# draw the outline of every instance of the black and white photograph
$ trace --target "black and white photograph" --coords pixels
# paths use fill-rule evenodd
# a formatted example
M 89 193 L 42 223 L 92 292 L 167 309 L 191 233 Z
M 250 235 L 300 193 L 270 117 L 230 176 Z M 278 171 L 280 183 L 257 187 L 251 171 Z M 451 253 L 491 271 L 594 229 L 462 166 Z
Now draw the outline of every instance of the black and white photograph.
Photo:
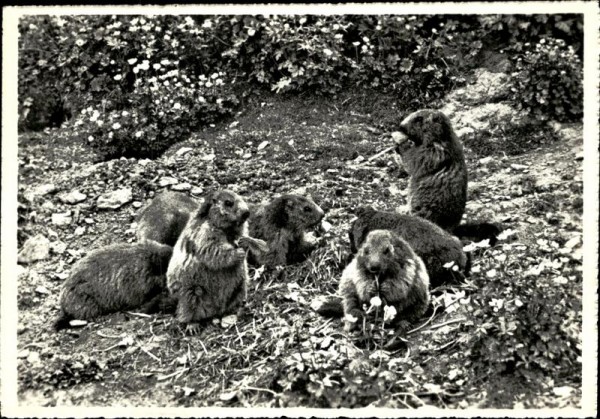
M 89 417 L 224 416 L 316 417 L 481 416 L 597 416 L 598 133 L 599 6 L 594 2 L 353 4 L 11 7 L 3 8 L 1 368 L 3 416 Z

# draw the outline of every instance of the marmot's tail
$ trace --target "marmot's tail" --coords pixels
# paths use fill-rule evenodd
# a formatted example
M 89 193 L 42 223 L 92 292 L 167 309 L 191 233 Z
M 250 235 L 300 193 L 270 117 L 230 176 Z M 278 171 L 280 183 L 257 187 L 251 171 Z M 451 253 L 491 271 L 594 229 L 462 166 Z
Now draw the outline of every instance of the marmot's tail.
M 317 297 L 311 304 L 311 308 L 315 311 L 321 315 L 325 317 L 343 317 L 343 305 L 341 297 L 337 296 L 323 296 L 321 297 Z
M 453 231 L 453 234 L 462 240 L 467 240 L 477 242 L 488 239 L 490 246 L 494 246 L 498 240 L 498 236 L 502 231 L 502 227 L 497 224 L 484 222 L 480 223 L 471 223 L 458 225 Z

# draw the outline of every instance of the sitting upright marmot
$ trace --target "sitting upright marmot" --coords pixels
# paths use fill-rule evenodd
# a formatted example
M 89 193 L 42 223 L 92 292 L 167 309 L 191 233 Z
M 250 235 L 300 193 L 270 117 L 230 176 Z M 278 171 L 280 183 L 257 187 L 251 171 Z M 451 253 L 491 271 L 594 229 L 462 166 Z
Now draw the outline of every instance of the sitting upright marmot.
M 360 321 L 365 312 L 361 309 L 363 304 L 368 304 L 373 297 L 379 296 L 383 306 L 387 305 L 394 306 L 397 313 L 391 324 L 405 329 L 424 314 L 429 303 L 429 278 L 422 260 L 417 256 L 408 243 L 396 234 L 388 230 L 375 230 L 370 232 L 360 247 L 356 258 L 344 269 L 339 286 L 339 292 L 343 300 L 343 308 L 347 329 L 352 329 L 356 322 L 349 321 L 349 315 Z
M 200 205 L 199 201 L 183 193 L 168 191 L 162 191 L 143 209 L 139 212 L 137 230 L 136 234 L 139 241 L 151 240 L 171 246 L 174 246 L 179 236 L 183 230 L 190 216 Z
M 250 214 L 248 206 L 244 200 L 232 191 L 222 190 L 208 195 L 199 209 L 192 215 L 175 246 L 167 273 L 167 285 L 170 292 L 178 300 L 176 316 L 178 321 L 186 325 L 186 331 L 195 335 L 199 330 L 199 321 L 213 317 L 234 313 L 242 304 L 246 294 L 247 269 L 245 248 L 253 248 L 252 239 L 243 236 L 247 227 L 246 221 Z
M 449 119 L 440 111 L 426 109 L 412 113 L 402 121 L 399 129 L 401 138 L 397 141 L 396 151 L 400 156 L 406 171 L 410 174 L 409 189 L 409 208 L 411 214 L 427 219 L 453 234 L 475 240 L 489 239 L 491 244 L 496 243 L 496 237 L 501 231 L 499 227 L 493 224 L 485 223 L 464 224 L 457 229 L 464 213 L 467 199 L 468 174 L 462 146 L 453 130 Z
M 265 254 L 254 257 L 251 261 L 257 264 L 262 264 L 271 267 L 302 262 L 316 246 L 305 239 L 306 231 L 318 225 L 324 217 L 324 211 L 310 198 L 292 194 L 288 194 L 277 197 L 267 204 L 253 208 L 249 221 L 249 230 L 250 236 L 267 241 L 269 251 Z
M 57 330 L 68 327 L 70 319 L 90 320 L 102 315 L 118 311 L 136 308 L 146 304 L 152 305 L 152 300 L 159 297 L 166 286 L 166 272 L 173 249 L 169 246 L 151 242 L 130 244 L 118 244 L 105 247 L 93 251 L 74 266 L 70 276 L 63 285 L 60 297 L 61 314 L 55 324 Z
M 453 262 L 464 275 L 468 274 L 468 259 L 462 248 L 462 244 L 458 239 L 431 222 L 416 216 L 375 210 L 370 207 L 362 207 L 355 212 L 358 217 L 352 224 L 349 234 L 352 252 L 355 253 L 367 236 L 370 231 L 381 229 L 387 229 L 393 231 L 407 241 L 416 254 L 423 260 L 427 269 L 432 286 L 434 287 L 454 279 L 454 271 L 450 268 L 444 268 L 445 263 Z

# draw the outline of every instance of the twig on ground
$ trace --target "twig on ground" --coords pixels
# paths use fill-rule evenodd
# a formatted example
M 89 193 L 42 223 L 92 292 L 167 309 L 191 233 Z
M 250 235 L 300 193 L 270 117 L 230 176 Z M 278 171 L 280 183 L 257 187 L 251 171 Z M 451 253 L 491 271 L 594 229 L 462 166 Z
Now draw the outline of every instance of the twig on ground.
M 266 392 L 270 393 L 275 396 L 279 396 L 279 394 L 269 389 L 259 388 L 249 386 L 245 386 L 241 388 L 242 391 L 247 390 L 257 391 Z
M 180 375 L 189 370 L 191 369 L 189 368 L 184 368 L 180 370 L 165 376 L 161 376 L 157 377 L 157 381 L 163 381 L 168 379 L 172 377 Z
M 100 331 L 95 332 L 100 336 L 104 338 L 117 339 L 119 339 L 125 337 L 126 335 L 127 334 L 123 333 L 120 335 L 108 335 L 104 334 Z
M 149 315 L 144 313 L 132 312 L 127 311 L 126 313 L 131 315 L 134 316 L 145 318 L 151 318 L 154 316 Z

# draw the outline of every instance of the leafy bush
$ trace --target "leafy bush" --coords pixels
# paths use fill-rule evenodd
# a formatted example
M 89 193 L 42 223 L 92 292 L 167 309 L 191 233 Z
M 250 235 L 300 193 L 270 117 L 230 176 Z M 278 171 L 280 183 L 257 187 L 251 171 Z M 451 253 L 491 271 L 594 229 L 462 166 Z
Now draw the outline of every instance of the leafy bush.
M 190 77 L 173 67 L 177 62 L 162 61 L 154 65 L 161 75 L 136 79 L 134 90 L 128 97 L 125 109 L 121 110 L 107 107 L 103 110 L 91 107 L 84 109 L 73 124 L 74 132 L 84 138 L 101 153 L 104 158 L 110 158 L 122 156 L 146 157 L 155 158 L 170 146 L 205 124 L 213 122 L 222 116 L 228 115 L 237 102 L 236 96 L 232 93 L 224 80 L 224 73 L 214 73 L 208 76 Z M 149 60 L 144 60 L 133 69 L 136 73 L 150 69 Z
M 516 71 L 513 75 L 512 99 L 517 105 L 519 109 L 524 109 L 542 120 L 553 118 L 559 121 L 572 121 L 580 119 L 583 114 L 583 70 L 581 61 L 571 46 L 567 47 L 564 41 L 550 38 L 542 38 L 533 49 L 528 49 L 524 53 L 516 56 Z
M 19 121 L 21 129 L 39 129 L 51 125 L 56 126 L 85 109 L 97 110 L 101 121 L 115 120 L 126 110 L 132 117 L 125 127 L 119 134 L 90 129 L 90 134 L 105 156 L 134 155 L 136 147 L 144 155 L 156 155 L 170 143 L 208 122 L 217 120 L 231 112 L 237 102 L 230 81 L 244 87 L 243 94 L 265 87 L 278 93 L 298 93 L 306 91 L 321 94 L 335 94 L 358 85 L 381 92 L 398 94 L 408 110 L 428 106 L 466 78 L 470 69 L 477 66 L 482 51 L 507 46 L 506 33 L 513 42 L 507 51 L 522 56 L 517 63 L 515 94 L 523 107 L 547 118 L 568 120 L 580 117 L 581 63 L 576 58 L 582 35 L 581 17 L 576 15 L 488 16 L 423 15 L 415 16 L 377 15 L 187 16 L 26 16 L 19 21 Z M 216 92 L 211 93 L 212 102 L 199 84 L 201 75 L 223 74 L 231 79 Z M 176 70 L 191 82 L 180 79 L 182 92 L 164 86 L 163 74 Z M 524 39 L 541 39 L 535 51 L 529 51 Z M 131 140 L 141 129 L 149 135 Z M 148 80 L 157 79 L 163 84 L 160 89 Z M 206 98 L 206 103 L 193 103 L 198 96 Z M 559 37 L 565 41 L 551 41 L 547 36 Z M 180 103 L 180 113 L 169 105 Z
M 581 376 L 581 311 L 580 300 L 573 297 L 581 292 L 580 275 L 574 271 L 578 268 L 567 257 L 540 260 L 538 265 L 524 271 L 518 260 L 515 266 L 507 266 L 503 272 L 497 272 L 493 280 L 484 277 L 478 279 L 480 292 L 471 296 L 472 302 L 471 318 L 466 322 L 465 338 L 462 345 L 471 360 L 474 377 L 489 376 L 495 377 L 512 376 L 523 379 L 529 386 L 538 389 L 544 385 L 549 377 L 559 380 L 568 377 Z M 544 243 L 540 243 L 541 248 L 545 246 L 551 251 Z M 561 275 L 551 273 L 561 271 Z

